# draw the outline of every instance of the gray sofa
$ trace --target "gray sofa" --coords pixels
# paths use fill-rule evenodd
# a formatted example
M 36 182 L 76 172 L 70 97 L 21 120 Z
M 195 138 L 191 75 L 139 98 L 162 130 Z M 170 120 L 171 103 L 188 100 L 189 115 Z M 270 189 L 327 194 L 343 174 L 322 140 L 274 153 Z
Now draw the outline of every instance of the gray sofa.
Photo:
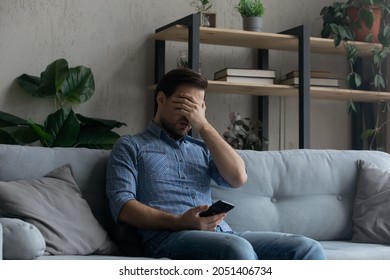
M 356 203 L 355 196 L 359 178 L 358 159 L 374 164 L 380 168 L 390 170 L 390 157 L 387 153 L 364 151 L 305 150 L 262 152 L 246 151 L 238 151 L 245 161 L 248 174 L 248 181 L 241 189 L 222 189 L 213 185 L 213 199 L 222 199 L 237 205 L 227 216 L 227 220 L 234 230 L 239 231 L 252 230 L 289 232 L 306 235 L 320 241 L 325 248 L 328 259 L 390 259 L 390 246 L 372 243 L 362 243 L 358 240 L 350 241 L 356 233 L 352 219 Z M 22 220 L 4 204 L 0 204 L 0 233 L 2 227 L 3 239 L 0 234 L 0 250 L 3 245 L 3 258 L 46 259 L 107 259 L 144 258 L 142 246 L 135 230 L 125 225 L 115 225 L 109 215 L 105 193 L 105 171 L 109 151 L 72 148 L 50 148 L 4 145 L 0 145 L 0 194 L 3 187 L 8 187 L 9 182 L 30 182 L 31 178 L 42 178 L 58 167 L 68 164 L 71 168 L 74 179 L 81 191 L 99 225 L 104 229 L 114 246 L 105 251 L 90 252 L 86 255 L 60 253 L 53 255 L 47 253 L 48 249 L 58 244 L 42 244 L 41 227 L 44 222 L 36 223 L 29 217 Z M 56 214 L 50 210 L 46 219 L 51 220 Z M 78 220 L 73 217 L 64 217 L 64 221 Z M 85 243 L 90 242 L 89 238 L 85 238 Z

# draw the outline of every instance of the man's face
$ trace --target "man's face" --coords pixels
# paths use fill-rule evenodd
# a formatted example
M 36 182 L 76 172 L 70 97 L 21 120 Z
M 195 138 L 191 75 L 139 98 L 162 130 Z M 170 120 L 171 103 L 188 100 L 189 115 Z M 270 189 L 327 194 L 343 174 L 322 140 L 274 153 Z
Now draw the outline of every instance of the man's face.
M 193 96 L 195 101 L 199 106 L 203 106 L 205 93 L 204 90 L 199 89 L 188 85 L 182 85 L 178 87 L 173 95 L 169 97 L 162 93 L 157 97 L 158 109 L 155 119 L 156 124 L 166 131 L 172 138 L 176 140 L 181 138 L 187 134 L 192 127 L 190 123 L 177 108 L 177 104 L 172 100 L 176 97 L 180 97 L 180 93 L 188 93 Z

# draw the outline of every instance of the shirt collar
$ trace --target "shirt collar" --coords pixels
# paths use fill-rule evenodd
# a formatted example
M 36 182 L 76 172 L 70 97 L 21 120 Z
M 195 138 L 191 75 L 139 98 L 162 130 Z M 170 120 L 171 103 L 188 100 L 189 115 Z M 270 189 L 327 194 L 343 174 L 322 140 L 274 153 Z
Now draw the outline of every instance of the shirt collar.
M 176 142 L 176 143 L 180 145 L 183 141 L 185 143 L 187 139 L 188 136 L 186 135 L 180 139 L 176 141 L 169 137 L 170 136 L 153 121 L 150 121 L 150 122 L 147 128 L 149 131 L 157 137 L 161 139 L 169 139 Z

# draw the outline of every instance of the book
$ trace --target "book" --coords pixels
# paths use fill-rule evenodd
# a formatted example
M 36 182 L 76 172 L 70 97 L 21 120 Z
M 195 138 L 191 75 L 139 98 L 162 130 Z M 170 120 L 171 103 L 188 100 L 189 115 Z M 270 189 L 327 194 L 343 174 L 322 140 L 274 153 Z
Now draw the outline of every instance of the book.
M 223 69 L 218 71 L 214 73 L 214 79 L 218 79 L 222 77 L 229 76 L 239 76 L 249 77 L 270 78 L 274 78 L 276 77 L 275 70 L 256 69 L 240 68 L 225 68 Z
M 237 83 L 256 84 L 274 84 L 274 79 L 272 78 L 265 78 L 251 77 L 231 76 L 225 76 L 218 79 L 214 79 L 217 81 L 224 81 L 233 83 Z
M 328 78 L 310 78 L 310 85 L 313 86 L 333 87 L 339 87 L 339 83 L 338 79 Z M 291 78 L 280 81 L 280 84 L 289 85 L 299 85 L 299 78 L 297 77 L 293 78 Z
M 331 78 L 330 73 L 329 71 L 311 71 L 310 73 L 310 77 L 313 78 Z M 286 79 L 295 78 L 295 77 L 299 77 L 299 71 L 295 70 L 286 74 Z

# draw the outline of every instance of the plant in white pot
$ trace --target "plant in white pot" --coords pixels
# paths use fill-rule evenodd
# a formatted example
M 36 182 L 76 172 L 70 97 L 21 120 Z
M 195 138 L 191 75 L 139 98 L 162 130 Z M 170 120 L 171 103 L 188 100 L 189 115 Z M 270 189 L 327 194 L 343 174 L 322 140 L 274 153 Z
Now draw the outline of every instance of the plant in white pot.
M 236 8 L 241 15 L 243 19 L 243 29 L 247 31 L 255 31 L 259 32 L 262 31 L 263 24 L 263 20 L 262 16 L 264 15 L 265 10 L 261 0 L 240 0 Z

